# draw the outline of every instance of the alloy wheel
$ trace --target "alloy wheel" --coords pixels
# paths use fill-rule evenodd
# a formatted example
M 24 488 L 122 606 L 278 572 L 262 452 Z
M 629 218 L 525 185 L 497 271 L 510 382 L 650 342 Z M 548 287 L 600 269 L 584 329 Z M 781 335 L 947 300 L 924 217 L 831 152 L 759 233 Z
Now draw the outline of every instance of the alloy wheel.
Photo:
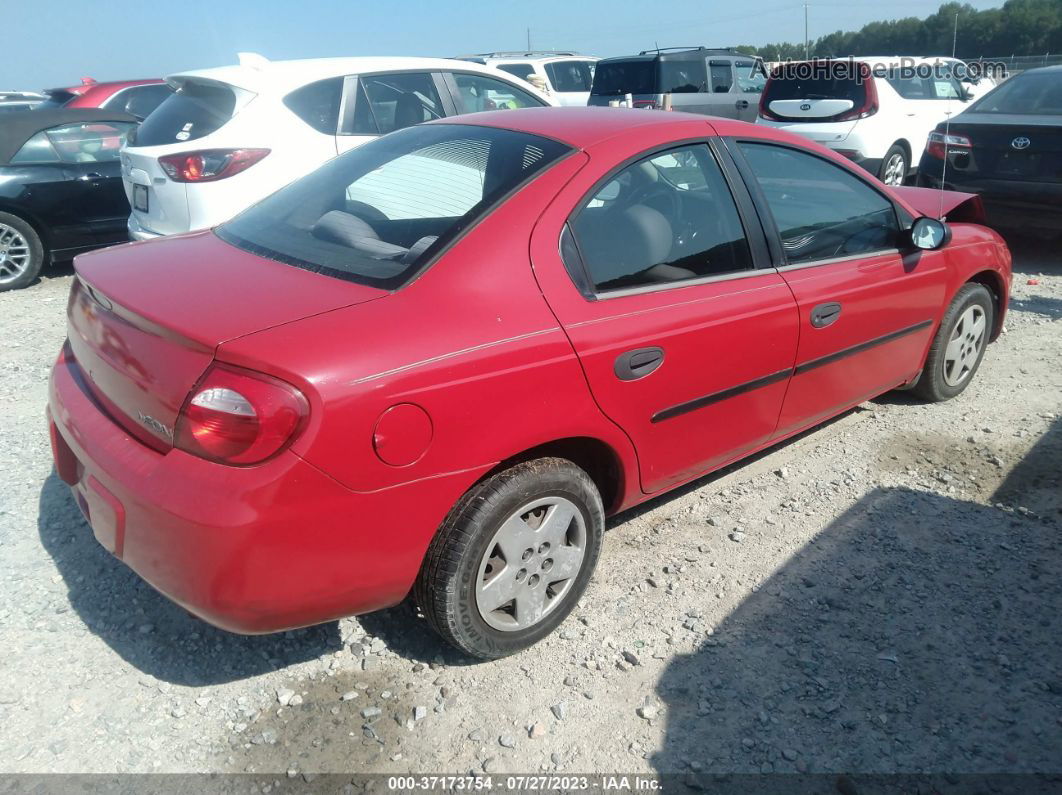
M 980 306 L 972 305 L 963 312 L 955 326 L 946 348 L 943 363 L 943 379 L 950 386 L 957 386 L 967 379 L 976 365 L 986 339 L 986 321 L 984 309 Z
M 906 163 L 903 154 L 897 152 L 890 156 L 886 163 L 883 180 L 886 185 L 895 186 L 901 186 L 905 177 Z
M 546 497 L 525 504 L 504 521 L 490 542 L 479 566 L 475 597 L 480 615 L 489 626 L 502 631 L 517 631 L 533 626 L 559 607 L 569 593 L 582 567 L 586 552 L 586 524 L 582 513 L 572 501 L 562 497 Z
M 18 230 L 0 222 L 0 284 L 11 282 L 20 277 L 27 269 L 31 262 L 31 255 L 28 242 Z

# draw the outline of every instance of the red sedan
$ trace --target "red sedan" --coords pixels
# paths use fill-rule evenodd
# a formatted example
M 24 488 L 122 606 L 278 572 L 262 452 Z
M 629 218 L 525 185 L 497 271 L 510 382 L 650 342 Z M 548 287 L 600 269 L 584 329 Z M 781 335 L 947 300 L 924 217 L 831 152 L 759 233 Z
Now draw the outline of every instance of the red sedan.
M 885 391 L 907 387 L 929 402 L 955 397 L 968 386 L 1004 318 L 1011 279 L 1010 255 L 999 235 L 981 225 L 974 196 L 886 187 L 830 151 L 795 136 L 734 121 L 611 107 L 488 112 L 411 127 L 346 153 L 216 229 L 80 256 L 70 299 L 68 339 L 52 374 L 49 413 L 57 472 L 71 486 L 99 542 L 164 594 L 215 625 L 242 633 L 270 632 L 384 608 L 413 594 L 430 623 L 444 638 L 473 656 L 497 658 L 533 644 L 562 622 L 588 584 L 602 545 L 604 518 L 800 432 Z

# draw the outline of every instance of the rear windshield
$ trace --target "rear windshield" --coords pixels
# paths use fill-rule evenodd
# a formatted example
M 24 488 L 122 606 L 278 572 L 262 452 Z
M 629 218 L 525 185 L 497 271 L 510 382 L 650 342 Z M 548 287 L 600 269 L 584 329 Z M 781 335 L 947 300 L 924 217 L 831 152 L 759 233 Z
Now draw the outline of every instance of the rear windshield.
M 50 109 L 61 108 L 77 96 L 74 93 L 62 90 L 55 90 L 48 92 L 48 97 L 44 101 L 37 105 L 37 109 Z
M 594 73 L 591 93 L 595 95 L 604 95 L 608 96 L 630 94 L 657 94 L 657 63 L 652 59 L 640 60 L 599 62 Z
M 233 117 L 235 110 L 237 98 L 234 88 L 228 86 L 189 81 L 168 97 L 144 120 L 130 145 L 151 146 L 196 140 L 216 131 Z
M 820 99 L 840 99 L 851 100 L 857 108 L 864 104 L 866 96 L 866 85 L 854 77 L 838 77 L 826 75 L 812 77 L 804 79 L 790 75 L 784 70 L 779 70 L 774 73 L 766 88 L 766 101 Z
M 1040 73 L 1029 73 L 1011 78 L 973 104 L 967 112 L 1033 115 L 1062 115 L 1062 76 L 1057 72 L 1042 72 Z
M 589 62 L 578 60 L 570 60 L 547 63 L 545 69 L 554 90 L 560 92 L 590 92 L 593 76 Z
M 311 271 L 383 289 L 397 289 L 409 281 L 426 262 L 509 193 L 571 149 L 558 142 L 510 130 L 466 125 L 448 124 L 410 127 L 369 142 L 331 161 L 313 173 L 289 185 L 217 229 L 221 239 L 253 253 Z

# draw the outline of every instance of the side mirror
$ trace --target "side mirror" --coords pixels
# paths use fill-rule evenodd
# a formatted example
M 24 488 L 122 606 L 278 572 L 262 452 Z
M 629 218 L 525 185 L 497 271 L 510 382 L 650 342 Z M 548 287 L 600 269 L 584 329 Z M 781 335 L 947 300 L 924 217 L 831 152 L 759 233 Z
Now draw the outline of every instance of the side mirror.
M 911 243 L 914 247 L 920 250 L 938 250 L 947 244 L 951 238 L 951 230 L 943 221 L 930 217 L 925 216 L 915 219 L 909 231 Z

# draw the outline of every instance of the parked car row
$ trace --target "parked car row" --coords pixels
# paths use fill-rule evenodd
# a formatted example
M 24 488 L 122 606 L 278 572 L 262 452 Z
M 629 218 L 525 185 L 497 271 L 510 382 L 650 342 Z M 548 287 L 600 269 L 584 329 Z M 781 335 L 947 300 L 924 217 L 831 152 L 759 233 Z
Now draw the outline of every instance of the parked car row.
M 838 152 L 890 184 L 940 184 L 940 125 L 967 107 L 973 83 L 946 59 L 906 59 L 906 66 L 937 66 L 932 77 L 900 72 L 898 58 L 862 58 L 846 62 L 855 68 L 822 76 L 830 61 L 815 62 L 820 71 L 808 78 L 783 72 L 800 64 L 779 65 L 769 78 L 753 58 L 732 49 L 657 48 L 634 56 L 600 59 L 571 52 L 491 52 L 451 59 L 393 58 L 344 58 L 273 62 L 254 54 L 241 54 L 239 65 L 174 74 L 167 79 L 101 83 L 85 77 L 80 84 L 19 100 L 43 110 L 91 108 L 128 114 L 142 125 L 122 128 L 119 163 L 115 147 L 100 147 L 92 177 L 62 164 L 65 153 L 52 151 L 38 142 L 67 140 L 73 118 L 31 131 L 32 124 L 12 127 L 7 148 L 22 130 L 29 132 L 26 150 L 0 168 L 18 173 L 0 189 L 0 210 L 28 247 L 17 274 L 10 258 L 0 276 L 0 290 L 30 284 L 43 265 L 91 246 L 177 234 L 215 226 L 328 160 L 379 135 L 428 120 L 486 110 L 574 104 L 625 104 L 644 109 L 670 109 L 748 121 L 794 132 Z M 1003 193 L 1022 193 L 1040 204 L 1058 179 L 1036 165 L 1043 159 L 1041 134 L 1021 168 L 1037 172 L 1038 187 L 1031 191 L 1012 177 Z M 965 139 L 950 136 L 953 174 L 964 186 L 994 191 L 999 179 L 990 184 L 973 180 Z M 1012 194 L 1005 202 L 990 200 L 994 219 L 1012 221 L 1002 204 L 1024 211 L 1030 207 Z M 49 204 L 59 215 L 44 209 L 49 197 L 65 191 L 79 200 Z M 115 237 L 115 212 L 125 213 L 127 230 Z M 104 116 L 95 122 L 128 125 L 124 116 Z M 1051 127 L 1050 103 L 1037 128 Z M 96 131 L 81 125 L 85 148 Z M 114 195 L 119 170 L 126 199 Z M 37 179 L 47 182 L 49 191 L 29 189 Z M 46 158 L 28 168 L 34 150 Z M 1006 163 L 1022 160 L 1016 149 Z M 1021 104 L 1025 92 L 1011 93 Z

